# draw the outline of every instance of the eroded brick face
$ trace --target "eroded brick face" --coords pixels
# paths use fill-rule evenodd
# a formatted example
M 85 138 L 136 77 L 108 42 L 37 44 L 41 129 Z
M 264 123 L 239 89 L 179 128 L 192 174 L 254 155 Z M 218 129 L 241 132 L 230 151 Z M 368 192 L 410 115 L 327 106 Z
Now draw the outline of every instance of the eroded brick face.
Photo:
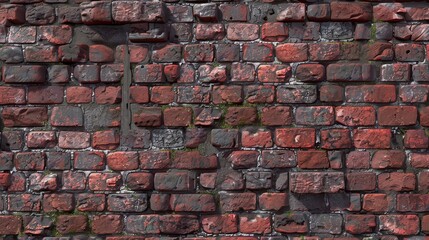
M 342 239 L 421 240 L 429 233 L 429 106 L 429 2 L 416 0 L 288 1 L 264 0 L 123 0 L 119 1 L 59 0 L 0 0 L 0 240 L 15 239 L 72 240 L 76 239 L 145 240 L 301 240 Z

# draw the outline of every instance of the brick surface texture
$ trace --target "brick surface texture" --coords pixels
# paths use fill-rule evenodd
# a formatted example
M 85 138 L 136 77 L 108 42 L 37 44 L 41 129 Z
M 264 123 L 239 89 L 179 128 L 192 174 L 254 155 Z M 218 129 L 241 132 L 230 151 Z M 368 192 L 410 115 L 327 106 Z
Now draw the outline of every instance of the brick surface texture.
M 0 133 L 0 240 L 20 239 L 67 240 L 81 239 L 132 240 L 199 240 L 308 240 L 337 239 L 424 240 L 429 230 L 429 2 L 402 0 L 322 1 L 236 0 L 99 0 L 0 0 Z

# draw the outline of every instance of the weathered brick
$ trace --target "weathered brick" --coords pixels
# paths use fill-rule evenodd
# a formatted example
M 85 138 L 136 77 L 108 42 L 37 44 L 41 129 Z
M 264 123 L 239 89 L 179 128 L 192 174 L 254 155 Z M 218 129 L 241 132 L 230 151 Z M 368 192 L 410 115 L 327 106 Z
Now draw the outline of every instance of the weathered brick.
M 220 193 L 220 206 L 221 210 L 227 212 L 244 210 L 246 211 L 251 210 L 255 210 L 256 208 L 256 194 L 254 193 Z
M 238 219 L 236 214 L 224 214 L 220 215 L 207 215 L 202 217 L 201 222 L 203 230 L 207 233 L 215 234 L 226 233 L 224 234 L 230 233 L 234 233 L 238 232 Z
M 172 172 L 160 173 L 156 173 L 155 175 L 154 182 L 155 188 L 156 190 L 165 191 L 189 191 L 194 189 L 195 187 L 195 181 L 196 177 L 194 173 L 187 171 L 170 171 Z
M 383 215 L 378 217 L 378 218 L 380 222 L 380 229 L 396 235 L 412 235 L 416 234 L 419 230 L 419 217 L 416 215 Z
M 295 148 L 310 148 L 314 147 L 315 143 L 316 134 L 315 133 L 315 129 L 307 128 L 279 128 L 275 130 L 275 141 L 276 145 L 280 147 Z
M 339 172 L 295 172 L 290 174 L 289 188 L 292 192 L 299 193 L 334 193 L 339 191 L 345 188 L 344 174 Z

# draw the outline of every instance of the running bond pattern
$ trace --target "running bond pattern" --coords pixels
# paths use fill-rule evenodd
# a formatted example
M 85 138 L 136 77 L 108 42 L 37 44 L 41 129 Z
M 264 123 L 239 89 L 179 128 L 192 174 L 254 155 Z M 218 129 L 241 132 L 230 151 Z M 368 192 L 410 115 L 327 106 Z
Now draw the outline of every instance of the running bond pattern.
M 385 240 L 398 239 L 422 239 L 429 230 L 429 131 L 429 82 L 429 6 L 428 2 L 332 1 L 291 2 L 270 0 L 227 1 L 173 0 L 156 1 L 0 0 L 0 57 L 1 63 L 0 106 L 4 128 L 1 135 L 2 151 L 0 155 L 0 230 L 0 239 L 180 239 L 239 240 L 324 239 L 360 239 L 366 237 Z

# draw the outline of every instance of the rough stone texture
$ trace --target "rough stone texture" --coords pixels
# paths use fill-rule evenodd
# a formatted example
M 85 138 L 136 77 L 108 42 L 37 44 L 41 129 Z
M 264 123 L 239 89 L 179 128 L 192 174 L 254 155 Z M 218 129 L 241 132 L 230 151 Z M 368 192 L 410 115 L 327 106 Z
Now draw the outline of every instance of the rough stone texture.
M 428 152 L 429 100 L 429 4 L 425 1 L 401 0 L 333 1 L 227 0 L 92 1 L 40 0 L 0 0 L 0 240 L 21 239 L 192 240 L 245 240 L 396 239 L 419 240 L 429 233 L 429 156 Z

